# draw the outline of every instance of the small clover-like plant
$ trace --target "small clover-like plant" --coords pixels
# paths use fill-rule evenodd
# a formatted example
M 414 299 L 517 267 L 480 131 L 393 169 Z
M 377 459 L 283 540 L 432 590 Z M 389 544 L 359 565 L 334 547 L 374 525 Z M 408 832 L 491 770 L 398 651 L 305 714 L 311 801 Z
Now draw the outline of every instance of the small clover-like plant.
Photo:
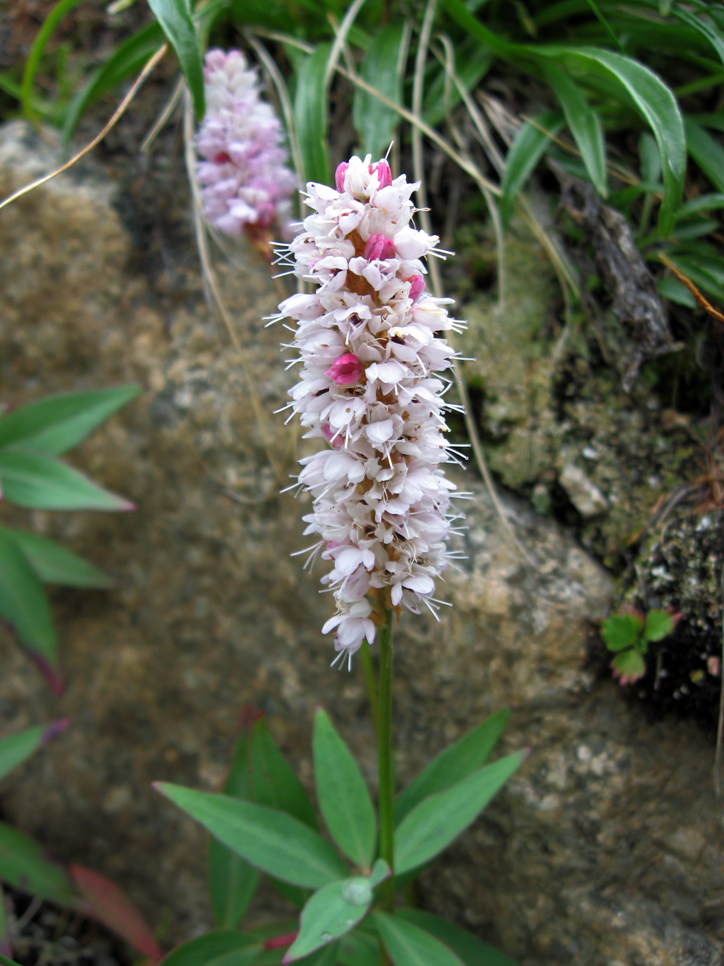
M 128 385 L 109 389 L 63 394 L 44 398 L 0 415 L 0 493 L 2 501 L 30 510 L 70 511 L 76 510 L 125 511 L 135 509 L 127 500 L 100 487 L 86 476 L 59 459 L 120 408 L 140 394 L 140 386 Z M 107 588 L 113 586 L 113 580 L 86 560 L 42 536 L 19 529 L 0 526 L 0 617 L 9 622 L 22 646 L 40 668 L 53 689 L 59 693 L 63 686 L 59 670 L 56 633 L 43 584 L 91 588 Z
M 613 674 L 624 685 L 640 679 L 645 674 L 646 668 L 645 658 L 650 643 L 661 641 L 672 633 L 680 616 L 661 609 L 652 609 L 644 615 L 634 610 L 609 617 L 602 622 L 602 636 L 608 650 L 616 654 L 611 663 Z

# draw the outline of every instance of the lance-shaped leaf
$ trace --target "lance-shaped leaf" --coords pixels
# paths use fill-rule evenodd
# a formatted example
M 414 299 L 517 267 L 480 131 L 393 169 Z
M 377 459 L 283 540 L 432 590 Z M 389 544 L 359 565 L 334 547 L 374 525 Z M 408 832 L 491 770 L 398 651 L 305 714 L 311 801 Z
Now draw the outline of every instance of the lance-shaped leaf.
M 121 888 L 109 879 L 93 870 L 73 864 L 70 868 L 70 873 L 78 894 L 86 903 L 89 914 L 101 922 L 154 963 L 160 962 L 163 956 L 153 932 L 135 905 Z
M 0 954 L 0 966 L 22 966 L 16 961 L 11 959 L 1 953 Z
M 403 908 L 396 914 L 403 920 L 416 926 L 435 937 L 456 954 L 466 966 L 518 966 L 515 961 L 494 947 L 479 940 L 476 936 L 438 916 L 416 909 Z
M 233 930 L 218 930 L 207 933 L 177 947 L 163 961 L 163 966 L 246 966 L 255 962 L 258 958 L 262 948 L 261 944 L 252 937 Z
M 312 803 L 301 782 L 289 765 L 270 734 L 264 716 L 260 714 L 252 724 L 250 743 L 251 800 L 259 804 L 268 806 L 287 813 L 316 831 L 318 827 L 317 818 Z
M 283 959 L 284 964 L 294 962 L 337 939 L 352 930 L 367 913 L 373 900 L 373 887 L 369 879 L 359 876 L 330 884 L 317 891 L 308 901 L 301 913 L 299 934 Z
M 0 741 L 0 780 L 6 776 L 43 746 L 47 744 L 64 731 L 69 723 L 69 719 L 60 719 L 48 725 L 36 726 L 6 737 Z
M 18 449 L 0 449 L 0 484 L 3 496 L 9 502 L 28 509 L 126 511 L 134 509 L 134 504 L 100 487 L 82 473 L 47 455 Z
M 414 925 L 399 918 L 384 913 L 376 912 L 373 916 L 382 941 L 395 966 L 464 966 L 463 961 L 450 949 L 433 936 Z
M 685 123 L 687 146 L 689 153 L 719 192 L 724 192 L 724 148 L 699 124 L 687 116 Z
M 175 52 L 192 97 L 197 120 L 202 120 L 205 112 L 204 79 L 199 40 L 191 16 L 191 6 L 189 0 L 148 0 L 149 5 Z
M 376 842 L 376 823 L 374 807 L 363 777 L 356 762 L 326 713 L 320 709 L 315 716 L 313 743 L 314 768 L 318 802 L 326 825 L 334 841 L 349 859 L 366 871 L 371 866 Z
M 46 856 L 40 844 L 31 837 L 4 823 L 0 823 L 0 879 L 14 887 L 62 905 L 68 904 L 73 899 L 73 890 L 71 881 L 63 867 Z
M 492 715 L 479 725 L 438 754 L 428 765 L 397 797 L 394 804 L 394 821 L 397 826 L 409 812 L 426 797 L 450 788 L 483 766 L 502 734 L 510 717 L 510 709 L 503 709 Z
M 550 145 L 551 139 L 560 131 L 564 124 L 564 120 L 559 111 L 550 111 L 536 116 L 523 124 L 510 147 L 506 158 L 501 187 L 501 212 L 505 225 L 509 221 L 514 201 L 544 154 Z
M 42 586 L 22 552 L 4 531 L 0 528 L 0 616 L 11 624 L 22 644 L 40 661 L 53 668 L 57 665 L 56 635 L 48 603 Z
M 395 872 L 403 873 L 424 863 L 441 851 L 474 821 L 487 804 L 517 768 L 526 755 L 523 751 L 508 756 L 475 772 L 446 791 L 433 795 L 425 799 L 408 814 L 397 829 L 394 837 Z
M 0 448 L 20 446 L 33 451 L 58 456 L 62 455 L 76 445 L 117 410 L 140 394 L 141 388 L 135 385 L 127 385 L 109 389 L 88 391 L 50 396 L 18 408 L 0 418 Z
M 104 589 L 112 587 L 114 583 L 113 579 L 81 557 L 46 538 L 26 531 L 8 528 L 0 528 L 15 544 L 22 552 L 38 579 L 45 583 L 69 586 Z
M 348 870 L 331 845 L 317 833 L 287 814 L 264 806 L 164 783 L 156 783 L 154 787 L 209 830 L 219 840 L 260 870 L 286 882 L 308 888 L 317 888 L 346 876 Z
M 635 60 L 604 49 L 580 47 L 572 48 L 556 45 L 540 45 L 517 48 L 540 63 L 543 58 L 554 61 L 562 70 L 584 78 L 590 75 L 614 82 L 624 99 L 633 106 L 649 125 L 658 144 L 662 165 L 664 196 L 659 213 L 659 227 L 662 237 L 668 236 L 673 229 L 676 213 L 681 201 L 686 165 L 686 141 L 683 122 L 676 98 L 667 85 L 651 70 Z
M 605 143 L 599 115 L 593 110 L 576 83 L 570 76 L 552 65 L 548 64 L 545 70 L 545 76 L 552 88 L 562 108 L 566 121 L 578 148 L 590 179 L 598 193 L 604 198 L 607 194 L 606 161 Z
M 212 907 L 217 925 L 221 928 L 234 928 L 246 910 L 258 884 L 258 874 L 256 869 L 212 836 L 209 842 L 209 888 Z M 245 716 L 224 787 L 225 795 L 249 801 L 251 790 L 251 779 L 249 763 L 249 727 L 252 722 L 250 715 Z
M 330 179 L 330 167 L 327 149 L 327 128 L 328 124 L 327 109 L 326 68 L 331 48 L 329 42 L 318 45 L 302 62 L 297 75 L 297 83 L 293 110 L 295 131 L 299 147 L 302 167 L 302 180 L 328 184 Z
M 376 935 L 358 929 L 341 939 L 339 948 L 338 961 L 343 966 L 379 966 L 380 960 L 379 940 Z
M 405 21 L 385 25 L 379 30 L 366 55 L 362 70 L 362 78 L 395 104 L 400 104 L 402 100 L 402 80 L 409 41 L 409 32 Z M 358 86 L 354 92 L 353 109 L 353 123 L 359 137 L 360 157 L 370 153 L 374 160 L 384 157 L 400 121 L 397 112 Z

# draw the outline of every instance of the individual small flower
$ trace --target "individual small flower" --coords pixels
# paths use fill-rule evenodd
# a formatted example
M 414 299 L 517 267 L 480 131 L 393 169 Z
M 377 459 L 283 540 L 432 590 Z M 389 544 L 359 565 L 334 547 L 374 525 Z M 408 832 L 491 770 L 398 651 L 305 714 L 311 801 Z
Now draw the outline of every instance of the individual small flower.
M 423 603 L 435 614 L 434 583 L 452 555 L 445 546 L 451 528 L 450 499 L 455 486 L 445 478 L 440 464 L 459 458 L 446 439 L 444 393 L 450 382 L 439 375 L 452 367 L 455 354 L 441 335 L 461 325 L 447 315 L 446 301 L 425 293 L 423 257 L 437 253 L 438 239 L 410 225 L 415 209 L 410 197 L 417 187 L 403 176 L 393 179 L 386 160 L 373 164 L 356 156 L 336 168 L 335 188 L 309 183 L 305 202 L 312 210 L 288 248 L 295 275 L 316 287 L 314 294 L 295 294 L 281 303 L 278 317 L 296 321 L 294 345 L 301 363 L 300 380 L 290 393 L 292 412 L 298 414 L 307 436 L 326 441 L 323 450 L 303 459 L 298 481 L 314 497 L 313 511 L 304 517 L 306 532 L 318 538 L 310 549 L 313 558 L 318 553 L 332 568 L 321 580 L 334 594 L 338 612 L 324 624 L 323 633 L 334 630 L 337 659 L 347 663 L 365 641 L 371 645 L 387 611 L 404 607 L 418 614 Z
M 291 208 L 291 196 L 297 187 L 295 177 L 288 167 L 282 126 L 269 104 L 260 99 L 256 70 L 248 68 L 243 52 L 214 49 L 206 54 L 204 71 L 207 112 L 196 139 L 197 150 L 202 159 L 197 170 L 206 218 L 222 232 L 237 235 L 244 231 L 256 233 L 277 224 L 283 233 L 288 225 Z

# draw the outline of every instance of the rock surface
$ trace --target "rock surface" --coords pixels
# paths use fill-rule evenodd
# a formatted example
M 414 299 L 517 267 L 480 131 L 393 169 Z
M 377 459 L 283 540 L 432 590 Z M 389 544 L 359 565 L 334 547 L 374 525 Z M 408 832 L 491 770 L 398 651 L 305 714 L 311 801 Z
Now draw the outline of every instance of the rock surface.
M 283 330 L 263 328 L 278 299 L 263 265 L 239 250 L 219 271 L 263 417 L 258 421 L 238 356 L 204 302 L 179 160 L 168 152 L 145 169 L 130 160 L 126 182 L 159 206 L 146 223 L 99 165 L 80 167 L 0 213 L 0 364 L 4 399 L 15 405 L 56 391 L 141 381 L 146 393 L 96 434 L 70 459 L 139 506 L 133 515 L 7 513 L 3 516 L 58 538 L 109 570 L 118 580 L 113 591 L 53 594 L 68 688 L 55 699 L 4 629 L 0 709 L 3 731 L 68 714 L 73 728 L 0 789 L 1 812 L 68 861 L 79 861 L 119 880 L 153 922 L 172 921 L 167 939 L 186 937 L 212 925 L 204 888 L 204 835 L 149 788 L 157 778 L 215 790 L 223 779 L 240 710 L 247 702 L 266 711 L 272 731 L 306 783 L 310 785 L 310 725 L 315 706 L 325 704 L 373 781 L 374 749 L 361 676 L 330 673 L 331 643 L 319 630 L 328 613 L 328 597 L 317 594 L 319 573 L 309 575 L 289 553 L 304 548 L 300 504 L 280 491 L 267 454 L 284 474 L 292 472 L 295 437 L 271 411 L 283 404 L 290 377 L 278 356 Z M 559 527 L 517 502 L 505 500 L 505 512 L 538 567 L 531 568 L 510 544 L 472 468 L 460 482 L 472 492 L 462 573 L 449 575 L 441 594 L 455 604 L 441 624 L 406 617 L 397 638 L 396 729 L 400 781 L 408 781 L 436 751 L 503 704 L 514 709 L 504 750 L 531 745 L 530 758 L 485 815 L 421 881 L 423 904 L 466 924 L 528 966 L 574 963 L 589 966 L 716 966 L 724 937 L 724 842 L 711 777 L 713 750 L 692 726 L 671 721 L 649 726 L 611 681 L 598 682 L 586 664 L 587 635 L 609 606 L 609 576 Z M 51 168 L 55 155 L 19 124 L 10 124 L 0 133 L 0 196 Z M 154 224 L 151 243 L 140 229 Z

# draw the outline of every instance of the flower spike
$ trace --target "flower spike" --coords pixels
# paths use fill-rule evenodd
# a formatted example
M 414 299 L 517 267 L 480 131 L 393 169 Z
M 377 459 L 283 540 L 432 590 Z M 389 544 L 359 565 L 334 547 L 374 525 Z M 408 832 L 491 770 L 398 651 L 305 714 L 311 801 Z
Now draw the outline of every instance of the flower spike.
M 305 203 L 313 210 L 288 248 L 296 276 L 317 287 L 313 294 L 295 294 L 281 303 L 278 318 L 296 322 L 294 345 L 302 365 L 299 383 L 291 390 L 291 406 L 310 436 L 324 441 L 324 449 L 302 460 L 299 484 L 314 497 L 314 510 L 304 518 L 307 534 L 317 535 L 322 559 L 329 561 L 332 569 L 321 581 L 334 593 L 338 612 L 323 625 L 323 634 L 335 630 L 336 662 L 346 665 L 365 640 L 371 645 L 388 608 L 419 613 L 423 602 L 435 615 L 439 602 L 434 598 L 435 579 L 449 563 L 446 542 L 455 515 L 450 514 L 451 491 L 457 488 L 445 478 L 440 464 L 459 459 L 448 443 L 443 394 L 449 381 L 436 375 L 450 369 L 456 355 L 440 334 L 462 325 L 448 316 L 444 300 L 426 294 L 422 258 L 437 252 L 438 238 L 415 229 L 410 223 L 415 209 L 410 199 L 417 186 L 401 176 L 393 180 L 388 162 L 353 157 L 336 168 L 335 188 L 308 183 Z

